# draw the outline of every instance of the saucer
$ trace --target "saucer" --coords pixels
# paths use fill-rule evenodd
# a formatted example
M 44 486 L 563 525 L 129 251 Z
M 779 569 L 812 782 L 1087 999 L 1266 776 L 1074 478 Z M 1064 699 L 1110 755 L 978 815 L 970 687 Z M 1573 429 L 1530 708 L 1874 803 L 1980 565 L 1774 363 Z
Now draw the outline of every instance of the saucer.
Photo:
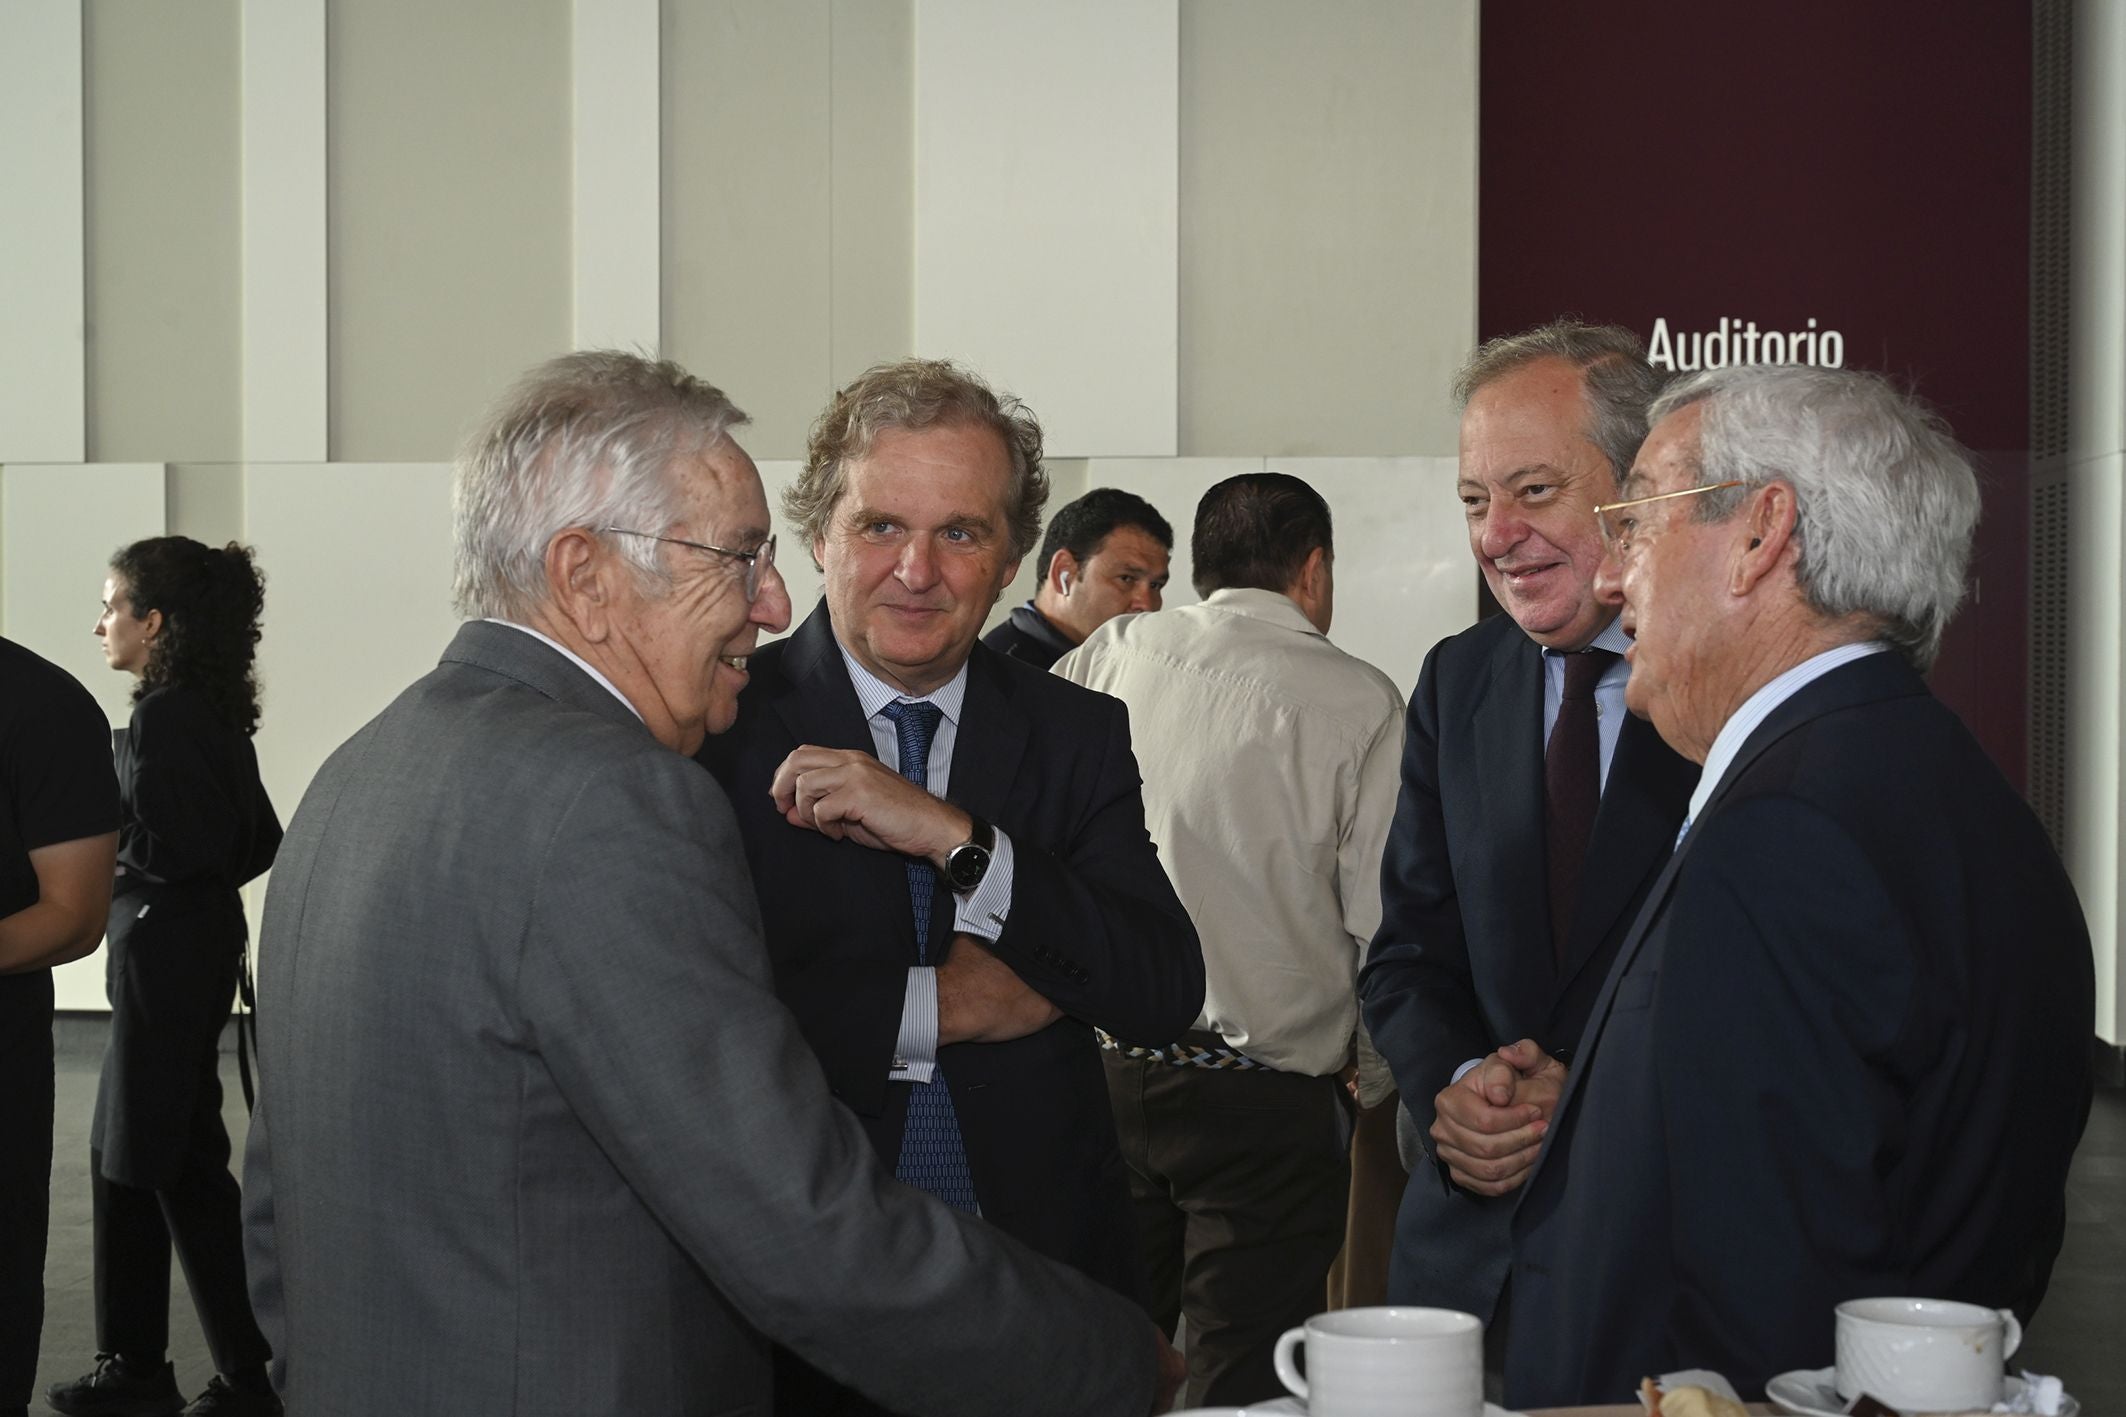
M 1775 1409 L 1792 1417 L 1845 1417 L 1846 1403 L 1837 1395 L 1834 1383 L 1835 1368 L 1797 1370 L 1776 1376 L 1767 1383 L 1766 1396 Z M 2024 1385 L 2022 1377 L 2011 1375 L 2004 1380 L 2003 1400 L 2011 1402 L 2022 1392 Z M 2071 1395 L 2063 1395 L 2059 1417 L 2078 1417 L 2080 1406 Z
M 1303 1417 L 1306 1412 L 1304 1404 L 1296 1397 L 1287 1397 L 1249 1406 L 1244 1411 L 1257 1417 L 1268 1417 L 1272 1414 L 1298 1414 Z M 1521 1417 L 1487 1401 L 1482 1408 L 1483 1417 Z M 1189 1417 L 1187 1412 L 1171 1414 L 1171 1417 Z M 1210 1412 L 1223 1413 L 1226 1409 L 1201 1409 Z

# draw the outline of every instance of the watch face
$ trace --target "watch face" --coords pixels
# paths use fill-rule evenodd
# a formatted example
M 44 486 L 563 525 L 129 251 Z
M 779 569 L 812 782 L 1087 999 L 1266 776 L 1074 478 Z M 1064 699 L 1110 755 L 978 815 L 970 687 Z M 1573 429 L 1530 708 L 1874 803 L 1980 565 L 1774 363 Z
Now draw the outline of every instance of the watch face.
M 952 850 L 947 860 L 947 873 L 952 887 L 957 891 L 968 891 L 981 882 L 989 866 L 992 855 L 988 849 L 974 844 L 964 844 Z

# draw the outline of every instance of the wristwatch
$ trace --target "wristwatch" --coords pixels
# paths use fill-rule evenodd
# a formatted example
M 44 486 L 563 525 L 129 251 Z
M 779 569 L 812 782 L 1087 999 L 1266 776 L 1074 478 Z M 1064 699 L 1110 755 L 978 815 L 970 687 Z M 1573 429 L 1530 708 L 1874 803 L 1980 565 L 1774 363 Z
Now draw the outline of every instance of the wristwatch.
M 972 825 L 970 840 L 951 849 L 946 855 L 944 872 L 948 886 L 955 894 L 965 894 L 972 891 L 981 883 L 991 863 L 995 839 L 994 830 L 990 824 L 969 814 Z

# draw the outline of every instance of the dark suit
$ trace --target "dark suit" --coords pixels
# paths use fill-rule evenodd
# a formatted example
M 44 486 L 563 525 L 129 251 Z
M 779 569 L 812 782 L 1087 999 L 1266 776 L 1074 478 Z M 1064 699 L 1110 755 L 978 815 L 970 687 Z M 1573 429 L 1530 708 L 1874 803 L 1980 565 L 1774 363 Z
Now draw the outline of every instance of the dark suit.
M 1382 866 L 1382 922 L 1358 982 L 1367 1026 L 1421 1132 L 1434 1120 L 1432 1100 L 1460 1064 L 1525 1036 L 1568 1062 L 1636 906 L 1667 856 L 1698 772 L 1636 717 L 1622 724 L 1599 810 L 1562 972 L 1555 963 L 1544 870 L 1543 650 L 1503 613 L 1439 644 L 1428 656 L 1408 709 L 1401 796 Z M 1403 1196 L 1390 1275 L 1389 1301 L 1455 1308 L 1491 1321 L 1508 1271 L 1508 1225 L 1516 1197 L 1488 1198 L 1458 1189 L 1436 1164 L 1414 1170 Z
M 1048 669 L 1073 648 L 1072 642 L 1037 610 L 1031 601 L 1014 609 L 1007 619 L 982 637 L 982 643 L 1006 657 L 1022 660 L 1041 670 Z
M 1517 1408 L 1624 1400 L 1642 1376 L 1690 1365 L 1721 1370 L 1750 1398 L 1776 1373 L 1831 1362 L 1833 1305 L 1865 1295 L 1927 1295 L 2032 1311 L 2043 1292 L 2064 1231 L 2064 1178 L 2090 1104 L 2093 986 L 2088 937 L 2071 887 L 2039 823 L 1958 721 L 1895 654 L 1878 654 L 1826 673 L 1775 710 L 1748 739 L 1650 895 L 1597 1004 L 1540 1163 L 1513 1223 L 1515 1318 L 1509 1341 L 1506 1401 Z
M 947 1045 L 940 1053 L 984 1217 L 1008 1233 L 1141 1301 L 1145 1290 L 1132 1213 L 1093 1025 L 1125 1038 L 1176 1038 L 1195 1021 L 1205 990 L 1200 945 L 1148 838 L 1123 705 L 975 645 L 968 664 L 968 682 L 950 770 L 950 799 L 1010 835 L 1016 854 L 1012 910 L 993 952 L 1066 1015 L 1045 1030 L 1009 1043 Z M 789 825 L 773 807 L 768 786 L 781 761 L 799 745 L 876 751 L 823 603 L 790 638 L 755 653 L 734 729 L 706 743 L 700 758 L 723 781 L 736 808 L 761 905 L 777 990 L 820 1059 L 834 1094 L 857 1113 L 887 1166 L 897 1158 L 910 1085 L 889 1081 L 907 977 L 917 958 L 903 857 Z M 941 960 L 953 929 L 953 911 L 942 898 L 931 913 L 930 960 Z

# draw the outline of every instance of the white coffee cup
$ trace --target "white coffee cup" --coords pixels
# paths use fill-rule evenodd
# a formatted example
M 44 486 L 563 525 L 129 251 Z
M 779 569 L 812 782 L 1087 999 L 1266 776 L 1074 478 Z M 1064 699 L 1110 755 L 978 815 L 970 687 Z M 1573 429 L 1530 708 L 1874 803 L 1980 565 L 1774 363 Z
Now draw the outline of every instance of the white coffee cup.
M 1840 1397 L 1848 1401 L 1863 1392 L 1893 1407 L 1909 1411 L 1983 1411 L 2002 1398 L 2005 1359 L 2017 1350 L 2023 1333 L 2013 1313 L 1955 1301 L 1911 1298 L 1871 1298 L 1847 1301 L 1836 1306 L 1835 1385 Z
M 1273 1355 L 1277 1374 L 1288 1390 L 1305 1401 L 1310 1417 L 1482 1417 L 1482 1323 L 1472 1315 L 1450 1310 L 1407 1307 L 1371 1307 L 1321 1313 L 1281 1335 Z M 1303 1377 L 1294 1365 L 1294 1351 L 1304 1343 L 1307 1373 Z

